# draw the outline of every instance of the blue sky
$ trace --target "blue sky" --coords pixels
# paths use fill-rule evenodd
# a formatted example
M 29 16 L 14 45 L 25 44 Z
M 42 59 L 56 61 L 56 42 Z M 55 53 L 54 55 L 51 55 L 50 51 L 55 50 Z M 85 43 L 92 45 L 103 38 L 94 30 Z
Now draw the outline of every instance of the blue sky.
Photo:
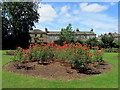
M 35 23 L 35 29 L 39 29 L 44 30 L 45 27 L 49 29 L 47 30 L 54 31 L 59 31 L 62 29 L 60 28 L 65 28 L 70 22 L 72 25 L 73 30 L 76 30 L 74 29 L 79 28 L 80 31 L 89 31 L 92 27 L 94 31 L 97 35 L 99 35 L 105 33 L 114 32 L 118 32 L 118 3 L 116 2 L 86 2 L 82 3 L 78 2 L 41 2 L 43 3 L 39 4 L 39 7 L 42 7 L 38 9 L 38 11 L 40 15 L 39 22 L 37 23 Z

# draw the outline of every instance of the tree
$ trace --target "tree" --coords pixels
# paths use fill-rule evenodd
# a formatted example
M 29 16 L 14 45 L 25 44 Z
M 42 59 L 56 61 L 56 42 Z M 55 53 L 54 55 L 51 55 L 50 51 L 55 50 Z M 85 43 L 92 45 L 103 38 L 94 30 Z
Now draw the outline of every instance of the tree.
M 72 25 L 70 23 L 67 27 L 61 30 L 60 40 L 63 41 L 67 41 L 67 43 L 75 42 L 74 41 L 74 31 L 72 29 Z
M 111 36 L 103 35 L 101 39 L 102 43 L 103 41 L 104 48 L 110 48 L 114 45 L 113 44 L 114 39 L 112 35 Z
M 94 38 L 90 38 L 85 42 L 90 45 L 90 47 L 98 46 L 99 44 L 99 43 L 96 38 L 97 37 L 92 37 Z
M 37 13 L 38 3 L 30 2 L 3 2 L 2 5 L 2 23 L 3 21 L 2 28 L 2 37 L 4 41 L 3 42 L 3 49 L 6 49 L 8 47 L 8 43 L 9 41 L 9 46 L 12 46 L 10 47 L 8 48 L 10 49 L 15 49 L 15 47 L 20 46 L 24 48 L 26 48 L 28 46 L 30 38 L 29 34 L 29 30 L 32 30 L 35 22 L 38 22 L 39 14 Z

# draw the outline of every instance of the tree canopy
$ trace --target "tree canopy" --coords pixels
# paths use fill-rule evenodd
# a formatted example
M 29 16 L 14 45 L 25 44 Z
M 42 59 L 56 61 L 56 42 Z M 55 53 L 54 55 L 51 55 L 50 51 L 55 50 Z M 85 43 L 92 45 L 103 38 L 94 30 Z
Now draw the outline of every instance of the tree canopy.
M 72 28 L 72 25 L 70 23 L 66 28 L 62 29 L 61 28 L 61 32 L 60 39 L 63 41 L 67 41 L 67 43 L 72 43 L 70 42 L 74 41 L 74 32 Z
M 104 48 L 109 48 L 113 46 L 113 43 L 114 39 L 112 35 L 110 36 L 104 35 L 103 37 L 102 35 L 101 41 L 103 42 Z
M 94 38 L 90 38 L 85 42 L 90 45 L 90 47 L 98 46 L 98 42 L 96 38 L 97 37 L 92 37 Z
M 29 34 L 29 30 L 32 30 L 35 22 L 38 22 L 39 15 L 37 11 L 38 5 L 38 3 L 30 2 L 3 2 L 2 5 L 2 33 L 3 45 L 3 49 L 15 49 L 15 47 L 20 46 L 24 48 L 26 48 L 28 46 L 30 38 Z M 9 47 L 8 45 L 9 42 Z

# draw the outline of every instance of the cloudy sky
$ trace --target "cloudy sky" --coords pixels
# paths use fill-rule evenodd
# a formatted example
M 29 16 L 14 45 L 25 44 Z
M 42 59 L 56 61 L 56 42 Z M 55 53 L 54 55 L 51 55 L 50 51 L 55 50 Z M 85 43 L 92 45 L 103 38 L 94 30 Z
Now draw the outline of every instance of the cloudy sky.
M 98 35 L 105 33 L 112 32 L 118 32 L 118 3 L 110 2 L 102 2 L 98 3 L 98 2 L 95 3 L 91 2 L 87 3 L 73 2 L 41 2 L 43 3 L 39 4 L 39 8 L 38 11 L 40 15 L 39 22 L 35 24 L 35 29 L 40 29 L 44 30 L 45 27 L 52 31 L 53 30 L 58 31 L 62 28 L 65 28 L 70 22 L 72 25 L 74 31 L 77 28 L 79 28 L 80 31 L 88 31 L 92 28 L 93 28 L 95 33 Z

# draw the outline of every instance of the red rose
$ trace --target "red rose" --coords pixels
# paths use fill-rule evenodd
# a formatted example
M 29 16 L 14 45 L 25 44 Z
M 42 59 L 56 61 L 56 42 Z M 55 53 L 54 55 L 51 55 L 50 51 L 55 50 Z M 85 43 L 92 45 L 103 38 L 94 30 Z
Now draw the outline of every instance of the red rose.
M 24 56 L 29 56 L 26 54 L 24 54 Z
M 66 42 L 67 41 L 62 42 L 65 44 Z
M 77 55 L 75 52 L 73 55 Z
M 88 55 L 92 57 L 94 55 L 90 54 Z
M 60 50 L 61 49 L 56 49 L 56 52 L 59 52 Z

